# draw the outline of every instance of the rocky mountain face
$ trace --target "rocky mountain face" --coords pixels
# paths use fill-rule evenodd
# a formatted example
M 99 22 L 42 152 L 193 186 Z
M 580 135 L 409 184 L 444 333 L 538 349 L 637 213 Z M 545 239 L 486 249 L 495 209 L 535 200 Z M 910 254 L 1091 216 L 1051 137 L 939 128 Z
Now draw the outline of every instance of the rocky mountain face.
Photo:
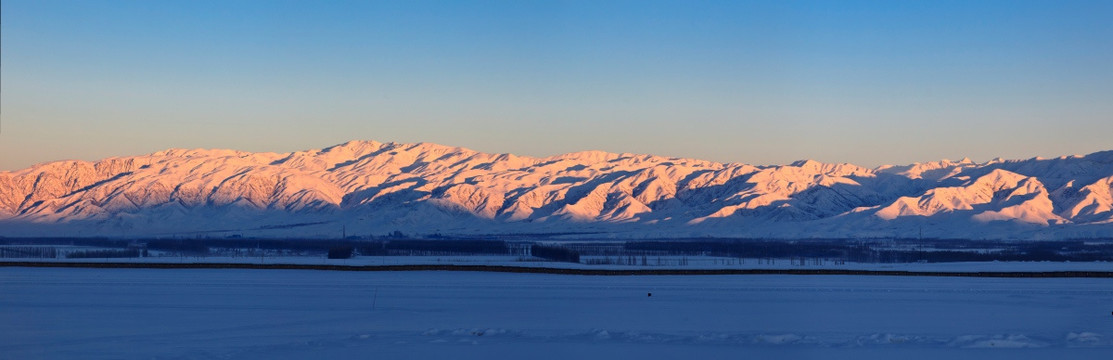
M 219 237 L 236 235 L 271 237 L 326 237 L 379 235 L 394 231 L 423 235 L 514 234 L 563 234 L 570 237 L 762 237 L 785 238 L 902 237 L 1062 239 L 1113 236 L 1113 151 L 1049 159 L 937 162 L 870 169 L 848 164 L 826 164 L 808 160 L 781 166 L 757 166 L 645 155 L 588 151 L 541 158 L 486 153 L 428 143 L 408 144 L 355 141 L 323 149 L 280 154 L 216 150 L 169 150 L 142 156 L 105 159 L 97 162 L 59 161 L 0 174 L 0 236 L 122 236 Z

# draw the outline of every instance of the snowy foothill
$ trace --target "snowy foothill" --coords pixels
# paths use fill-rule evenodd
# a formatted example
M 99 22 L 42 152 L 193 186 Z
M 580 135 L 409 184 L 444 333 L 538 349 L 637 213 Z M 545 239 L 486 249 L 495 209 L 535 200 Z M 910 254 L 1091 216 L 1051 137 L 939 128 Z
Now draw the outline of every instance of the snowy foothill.
M 549 359 L 680 358 L 782 358 L 927 359 L 1106 358 L 1113 348 L 1113 279 L 1026 279 L 860 276 L 721 275 L 717 276 L 584 276 L 466 272 L 349 272 L 289 270 L 185 269 L 75 269 L 2 267 L 0 277 L 0 358 L 23 359 L 207 358 L 240 359 L 369 358 L 382 359 L 442 358 L 465 359 L 514 358 Z

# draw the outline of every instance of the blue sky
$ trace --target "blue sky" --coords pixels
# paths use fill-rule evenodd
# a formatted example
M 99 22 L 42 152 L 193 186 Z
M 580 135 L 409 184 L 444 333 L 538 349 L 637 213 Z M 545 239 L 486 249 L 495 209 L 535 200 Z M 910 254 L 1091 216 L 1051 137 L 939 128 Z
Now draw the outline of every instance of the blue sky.
M 432 142 L 484 151 L 538 156 L 592 149 L 774 165 L 804 158 L 871 166 L 969 156 L 975 160 L 1077 154 L 1113 148 L 1113 2 L 1105 1 L 459 1 L 4 1 L 0 10 L 0 170 L 13 170 L 44 161 L 144 154 L 167 148 L 222 148 L 279 152 L 323 147 L 353 139 L 405 142 Z

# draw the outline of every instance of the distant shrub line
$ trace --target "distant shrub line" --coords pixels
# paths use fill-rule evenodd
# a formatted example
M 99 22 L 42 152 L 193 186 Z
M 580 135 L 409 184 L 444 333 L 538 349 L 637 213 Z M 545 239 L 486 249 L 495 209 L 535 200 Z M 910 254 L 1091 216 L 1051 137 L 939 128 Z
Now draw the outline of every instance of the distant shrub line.
M 352 257 L 354 249 L 353 247 L 336 247 L 328 250 L 327 257 L 329 259 L 347 259 Z
M 68 258 L 90 258 L 137 257 L 149 251 L 159 256 L 304 256 L 326 256 L 333 259 L 342 259 L 357 256 L 466 256 L 470 255 L 529 256 L 561 262 L 582 262 L 585 255 L 592 264 L 648 265 L 667 263 L 678 261 L 686 263 L 688 257 L 707 256 L 768 261 L 783 259 L 806 265 L 811 260 L 838 262 L 881 263 L 1002 261 L 1113 261 L 1113 240 L 1024 241 L 942 240 L 839 240 L 684 239 L 674 240 L 621 241 L 610 240 L 562 242 L 514 241 L 467 239 L 442 240 L 430 239 L 334 240 L 262 239 L 139 239 L 131 240 L 78 238 L 0 239 L 0 258 L 57 258 L 60 254 Z M 100 248 L 67 252 L 50 245 Z
M 53 247 L 0 247 L 0 258 L 38 258 L 42 259 L 47 258 L 56 258 L 58 251 Z
M 66 258 L 134 258 L 139 257 L 143 253 L 138 249 L 128 249 L 120 250 L 110 249 L 108 250 L 86 250 L 70 252 L 65 255 Z
M 531 248 L 531 254 L 532 256 L 555 261 L 563 262 L 578 263 L 580 262 L 580 254 L 576 251 L 567 248 L 555 246 L 533 245 Z

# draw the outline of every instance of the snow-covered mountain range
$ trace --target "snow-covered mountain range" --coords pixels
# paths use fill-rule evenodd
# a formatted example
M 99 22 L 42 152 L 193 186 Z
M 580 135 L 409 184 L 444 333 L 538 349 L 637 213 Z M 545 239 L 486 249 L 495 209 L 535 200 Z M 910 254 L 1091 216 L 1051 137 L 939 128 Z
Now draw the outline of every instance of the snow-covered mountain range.
M 565 234 L 569 237 L 754 237 L 799 238 L 892 237 L 1049 239 L 1113 237 L 1113 151 L 1048 159 L 974 161 L 941 161 L 871 169 L 849 164 L 828 164 L 807 160 L 781 166 L 761 166 L 634 154 L 587 151 L 542 158 L 476 152 L 468 149 L 425 143 L 412 144 L 353 141 L 323 149 L 284 153 L 253 153 L 229 150 L 173 149 L 142 156 L 110 158 L 94 162 L 58 161 L 0 174 L 0 236 L 30 236 L 325 237 L 381 235 L 395 231 L 417 235 L 522 234 Z

